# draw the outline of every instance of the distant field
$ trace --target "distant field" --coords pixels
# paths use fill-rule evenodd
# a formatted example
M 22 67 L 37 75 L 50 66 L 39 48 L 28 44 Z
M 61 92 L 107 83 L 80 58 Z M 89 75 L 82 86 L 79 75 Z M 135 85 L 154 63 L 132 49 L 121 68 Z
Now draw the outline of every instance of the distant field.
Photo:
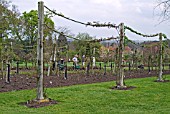
M 58 104 L 41 108 L 35 109 L 28 108 L 24 106 L 19 105 L 18 103 L 27 101 L 35 98 L 36 91 L 34 90 L 13 91 L 13 92 L 0 93 L 0 114 L 31 114 L 29 113 L 36 114 L 67 114 L 65 113 L 74 114 L 85 114 L 92 113 L 107 114 L 105 113 L 114 114 L 122 113 L 129 114 L 160 114 L 158 113 L 167 114 L 170 112 L 170 92 L 169 90 L 170 86 L 170 82 L 164 83 L 158 83 L 153 81 L 157 79 L 152 77 L 153 78 L 133 79 L 126 80 L 126 85 L 132 86 L 136 86 L 137 88 L 130 90 L 125 91 L 119 90 L 111 90 L 110 88 L 115 85 L 115 82 L 98 83 L 94 84 L 83 85 L 79 85 L 67 87 L 55 88 L 51 88 L 45 89 L 49 97 L 59 102 Z M 170 79 L 170 75 L 166 75 L 167 79 Z

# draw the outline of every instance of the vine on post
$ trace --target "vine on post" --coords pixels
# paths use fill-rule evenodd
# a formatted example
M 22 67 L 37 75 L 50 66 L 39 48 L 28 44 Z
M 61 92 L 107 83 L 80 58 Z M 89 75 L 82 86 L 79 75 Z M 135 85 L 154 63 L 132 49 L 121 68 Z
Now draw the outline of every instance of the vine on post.
M 120 38 L 119 45 L 118 56 L 119 54 L 118 63 L 118 75 L 119 79 L 118 77 L 119 80 L 117 86 L 117 88 L 126 88 L 126 86 L 124 84 L 124 72 L 123 61 L 123 57 L 124 43 L 124 35 L 125 37 L 124 28 L 124 23 L 121 23 L 120 26 Z

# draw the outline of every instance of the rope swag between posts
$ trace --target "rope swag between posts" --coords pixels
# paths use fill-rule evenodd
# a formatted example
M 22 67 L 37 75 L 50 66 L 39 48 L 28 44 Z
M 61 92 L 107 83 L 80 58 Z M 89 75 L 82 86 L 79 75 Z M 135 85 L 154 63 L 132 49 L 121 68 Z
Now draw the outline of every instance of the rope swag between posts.
M 141 34 L 143 33 L 138 32 L 131 28 L 127 26 L 125 26 L 125 31 L 126 29 L 138 35 L 145 37 L 154 37 L 159 36 L 159 33 L 151 35 Z M 164 34 L 161 35 L 166 39 L 167 39 L 167 36 Z
M 87 42 L 97 42 L 106 41 L 110 40 L 119 39 L 119 37 L 110 37 L 106 38 L 103 38 L 91 40 L 84 40 Z M 48 25 L 44 24 L 47 28 L 57 33 L 72 39 L 77 40 L 81 40 L 79 39 L 69 35 L 66 35 L 62 32 L 60 32 L 56 30 L 49 27 Z
M 126 29 L 138 35 L 145 37 L 154 37 L 159 36 L 159 34 L 147 35 L 141 33 L 136 31 L 131 28 L 127 26 L 125 26 L 125 31 Z
M 116 24 L 111 24 L 110 22 L 102 24 L 101 24 L 98 22 L 97 21 L 84 23 L 85 22 L 78 21 L 65 16 L 63 14 L 59 13 L 58 13 L 54 10 L 52 10 L 46 6 L 44 6 L 47 10 L 51 12 L 51 13 L 60 17 L 62 17 L 66 19 L 74 22 L 77 23 L 87 26 L 98 27 L 105 27 L 112 28 L 116 28 L 116 30 L 119 29 L 120 25 L 116 26 Z M 126 29 L 132 32 L 133 33 L 134 33 L 143 37 L 154 37 L 159 36 L 159 33 L 150 35 L 143 34 L 137 31 L 136 31 L 133 29 L 127 26 L 124 26 L 125 31 Z M 115 38 L 114 37 L 111 37 L 107 38 L 103 38 L 105 39 L 101 38 L 102 39 L 89 40 L 86 42 L 98 42 L 110 40 L 115 39 L 119 39 L 119 37 Z M 66 35 L 60 32 L 53 29 L 53 31 L 59 34 L 61 34 L 69 38 L 76 39 L 74 40 L 78 40 L 80 39 L 67 35 Z M 132 43 L 133 42 L 134 45 L 135 43 L 132 41 L 130 40 L 126 37 L 124 38 Z M 166 39 L 167 39 L 167 36 L 164 34 L 161 35 Z M 50 30 L 52 28 L 50 28 L 46 25 Z
M 117 24 L 111 24 L 110 22 L 102 24 L 100 24 L 100 23 L 96 21 L 92 22 L 88 22 L 86 23 L 75 20 L 68 17 L 66 17 L 62 14 L 60 13 L 56 13 L 56 11 L 54 10 L 52 10 L 46 6 L 44 6 L 47 10 L 51 12 L 55 15 L 62 17 L 66 19 L 74 22 L 77 23 L 87 26 L 98 27 L 105 27 L 112 28 L 116 28 L 120 27 L 115 25 Z

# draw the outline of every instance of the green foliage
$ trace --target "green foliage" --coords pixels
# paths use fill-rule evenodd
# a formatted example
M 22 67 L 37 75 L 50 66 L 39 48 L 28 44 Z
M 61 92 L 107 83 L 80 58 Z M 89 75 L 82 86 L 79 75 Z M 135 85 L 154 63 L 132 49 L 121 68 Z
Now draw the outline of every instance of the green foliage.
M 1 24 L 0 29 L 0 34 L 3 34 L 3 36 L 6 36 L 6 33 L 4 33 L 8 30 L 9 30 L 10 21 L 9 18 L 11 12 L 8 8 L 11 6 L 10 2 L 2 0 L 0 0 L 0 26 Z
M 13 52 L 12 52 L 10 47 L 10 49 L 6 49 L 11 46 L 9 46 L 10 43 L 6 41 L 9 39 L 9 35 L 11 32 L 12 18 L 16 18 L 16 16 L 12 14 L 16 13 L 15 12 L 14 9 L 15 11 L 14 5 L 11 5 L 11 2 L 4 0 L 0 0 L 0 59 L 3 60 L 3 59 L 7 60 L 7 59 L 12 57 L 13 56 Z M 12 10 L 8 9 L 11 7 L 12 7 Z M 8 54 L 12 56 L 8 57 Z
M 77 36 L 77 38 L 80 40 L 75 40 L 73 43 L 78 54 L 79 53 L 81 55 L 85 55 L 86 53 L 87 43 L 89 43 L 85 41 L 87 40 L 91 40 L 93 38 L 88 35 L 90 34 L 84 33 L 79 33 Z
M 24 28 L 24 35 L 26 40 L 28 40 L 28 44 L 30 41 L 30 44 L 35 44 L 36 42 L 37 35 L 38 25 L 38 15 L 37 17 L 38 14 L 36 10 L 32 10 L 28 13 L 26 12 L 25 11 L 21 17 L 21 20 L 25 21 L 24 22 L 25 27 Z
M 24 12 L 22 16 L 20 17 L 21 19 L 24 23 L 24 33 L 23 33 L 26 40 L 28 40 L 29 45 L 34 45 L 36 42 L 38 35 L 37 37 L 38 33 L 37 35 L 38 29 L 38 11 L 36 10 L 31 10 L 31 11 L 27 13 L 28 12 Z M 49 26 L 49 27 L 54 28 L 54 23 L 51 19 L 49 15 L 45 15 L 44 19 L 44 23 Z M 44 38 L 48 36 L 51 36 L 52 34 L 52 30 L 48 29 L 49 28 L 44 27 Z
M 29 12 L 24 12 L 19 18 L 19 22 L 17 26 L 16 23 L 13 23 L 14 27 L 13 31 L 13 35 L 17 35 L 16 40 L 19 40 L 20 44 L 18 42 L 18 45 L 24 45 L 19 47 L 21 47 L 20 50 L 23 50 L 19 53 L 20 60 L 28 60 L 35 61 L 36 55 L 36 47 L 38 35 L 38 11 L 36 10 L 32 10 Z M 52 38 L 53 31 L 49 29 L 44 26 L 44 46 L 47 46 L 45 45 L 46 41 L 45 38 L 48 36 L 49 39 Z M 44 19 L 44 23 L 52 28 L 54 28 L 54 22 L 51 20 L 50 15 L 45 14 Z
M 68 52 L 69 58 L 73 58 L 77 53 L 77 51 L 73 50 L 69 50 Z
M 86 41 L 88 40 L 88 41 L 93 39 L 94 38 L 89 35 L 90 34 L 84 33 L 79 33 L 77 36 L 77 38 L 80 40 L 75 40 L 73 43 L 77 52 L 77 55 L 78 53 L 81 57 L 82 55 L 91 56 L 99 56 L 99 52 L 101 45 L 99 42 L 91 43 Z M 94 54 L 94 47 L 95 49 L 95 55 Z

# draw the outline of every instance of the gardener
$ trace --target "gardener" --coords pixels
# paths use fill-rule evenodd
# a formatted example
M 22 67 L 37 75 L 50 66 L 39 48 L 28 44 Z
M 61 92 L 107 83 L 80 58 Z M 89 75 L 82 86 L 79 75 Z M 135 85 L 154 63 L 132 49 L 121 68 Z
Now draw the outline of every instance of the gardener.
M 85 55 L 83 55 L 82 58 L 82 65 L 85 66 Z
M 78 61 L 77 57 L 79 56 L 75 55 L 72 60 L 73 60 L 74 69 L 75 68 L 76 68 Z

